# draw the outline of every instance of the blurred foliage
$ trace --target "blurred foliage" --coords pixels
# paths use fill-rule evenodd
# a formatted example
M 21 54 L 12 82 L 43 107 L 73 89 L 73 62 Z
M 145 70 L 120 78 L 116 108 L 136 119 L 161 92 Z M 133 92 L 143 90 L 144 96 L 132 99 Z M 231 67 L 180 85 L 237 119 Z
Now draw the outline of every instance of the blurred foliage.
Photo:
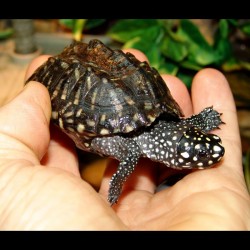
M 59 19 L 59 23 L 64 26 L 71 30 L 73 34 L 73 36 L 75 40 L 79 41 L 82 39 L 83 33 L 84 31 L 89 30 L 90 30 L 99 26 L 105 22 L 107 20 L 105 19 Z
M 250 64 L 249 60 L 237 56 L 232 45 L 234 34 L 239 35 L 250 40 L 250 20 L 246 19 L 220 19 L 214 20 L 215 26 L 215 31 L 213 35 L 213 44 L 209 43 L 200 31 L 198 26 L 189 19 L 116 19 L 105 34 L 114 40 L 121 43 L 122 48 L 135 48 L 140 50 L 145 53 L 149 60 L 150 64 L 154 67 L 161 73 L 165 73 L 178 76 L 189 88 L 196 72 L 201 69 L 207 67 L 212 67 L 227 72 L 238 70 L 250 70 Z M 108 19 L 59 19 L 59 23 L 72 31 L 75 40 L 81 40 L 84 33 L 104 24 Z
M 0 19 L 0 41 L 8 38 L 12 36 L 13 34 L 13 29 L 10 25 L 10 21 L 5 19 Z
M 241 70 L 239 69 L 250 70 L 250 65 L 249 61 L 244 61 L 238 58 L 234 55 L 230 38 L 233 33 L 241 31 L 246 36 L 250 36 L 250 21 L 243 22 L 236 19 L 223 19 L 217 20 L 217 24 L 216 31 L 213 38 L 213 45 L 209 44 L 196 25 L 191 21 L 187 19 L 176 20 L 156 19 L 119 19 L 109 30 L 107 33 L 111 38 L 122 43 L 122 48 L 135 48 L 144 52 L 147 56 L 152 66 L 156 68 L 161 73 L 166 73 L 174 75 L 180 78 L 190 87 L 193 76 L 199 70 L 205 67 L 212 67 L 220 69 L 224 71 Z

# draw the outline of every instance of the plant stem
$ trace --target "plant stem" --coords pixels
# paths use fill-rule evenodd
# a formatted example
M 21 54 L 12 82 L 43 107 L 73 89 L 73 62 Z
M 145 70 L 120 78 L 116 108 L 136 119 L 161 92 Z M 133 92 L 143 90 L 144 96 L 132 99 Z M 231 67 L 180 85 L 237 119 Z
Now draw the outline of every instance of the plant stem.
M 75 25 L 74 27 L 73 34 L 74 40 L 79 41 L 81 41 L 83 36 L 82 32 L 84 28 L 85 24 L 87 20 L 88 19 L 76 19 Z

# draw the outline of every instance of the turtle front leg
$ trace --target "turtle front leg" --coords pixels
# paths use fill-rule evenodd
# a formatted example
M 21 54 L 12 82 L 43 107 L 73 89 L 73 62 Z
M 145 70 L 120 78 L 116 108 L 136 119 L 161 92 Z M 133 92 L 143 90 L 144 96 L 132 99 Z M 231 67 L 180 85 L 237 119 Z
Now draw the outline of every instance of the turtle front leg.
M 109 188 L 108 200 L 110 203 L 112 205 L 117 202 L 120 195 L 122 191 L 123 184 L 134 170 L 137 164 L 141 154 L 140 148 L 136 142 L 132 139 L 128 138 L 124 138 L 119 136 L 115 136 L 113 137 L 108 137 L 96 138 L 92 140 L 91 144 L 91 148 L 97 153 L 115 158 L 120 162 L 116 172 L 112 177 L 110 181 Z
M 205 132 L 207 132 L 211 131 L 215 129 L 219 129 L 219 125 L 224 124 L 220 117 L 222 114 L 215 110 L 214 110 L 212 106 L 204 109 L 198 114 L 197 115 L 193 115 L 190 117 L 186 119 L 184 119 L 184 126 L 186 122 L 187 123 L 192 125 L 200 129 Z

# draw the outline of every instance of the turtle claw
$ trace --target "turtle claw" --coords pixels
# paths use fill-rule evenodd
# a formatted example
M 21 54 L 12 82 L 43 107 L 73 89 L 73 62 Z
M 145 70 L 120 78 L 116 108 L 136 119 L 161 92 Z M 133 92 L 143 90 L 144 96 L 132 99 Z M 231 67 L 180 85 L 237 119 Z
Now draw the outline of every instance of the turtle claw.
M 114 206 L 112 205 L 117 204 L 118 198 L 118 196 L 109 196 L 108 199 L 107 199 L 110 204 L 110 206 Z

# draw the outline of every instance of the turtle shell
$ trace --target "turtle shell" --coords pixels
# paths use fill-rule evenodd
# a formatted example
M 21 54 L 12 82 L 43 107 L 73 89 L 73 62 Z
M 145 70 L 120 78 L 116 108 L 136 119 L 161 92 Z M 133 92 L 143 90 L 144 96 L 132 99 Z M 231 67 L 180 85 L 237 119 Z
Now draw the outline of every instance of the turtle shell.
M 63 50 L 60 54 L 49 58 L 47 62 L 40 66 L 27 81 L 34 80 L 43 83 L 48 89 L 50 94 L 52 106 L 52 120 L 67 133 L 73 135 L 74 139 L 92 136 L 109 136 L 120 133 L 128 133 L 150 125 L 158 117 L 162 114 L 170 115 L 177 118 L 184 115 L 179 106 L 173 98 L 165 83 L 158 72 L 146 62 L 142 62 L 138 60 L 130 53 L 125 53 L 120 50 L 113 50 L 104 45 L 101 41 L 94 39 L 87 44 L 80 42 L 74 42 Z

